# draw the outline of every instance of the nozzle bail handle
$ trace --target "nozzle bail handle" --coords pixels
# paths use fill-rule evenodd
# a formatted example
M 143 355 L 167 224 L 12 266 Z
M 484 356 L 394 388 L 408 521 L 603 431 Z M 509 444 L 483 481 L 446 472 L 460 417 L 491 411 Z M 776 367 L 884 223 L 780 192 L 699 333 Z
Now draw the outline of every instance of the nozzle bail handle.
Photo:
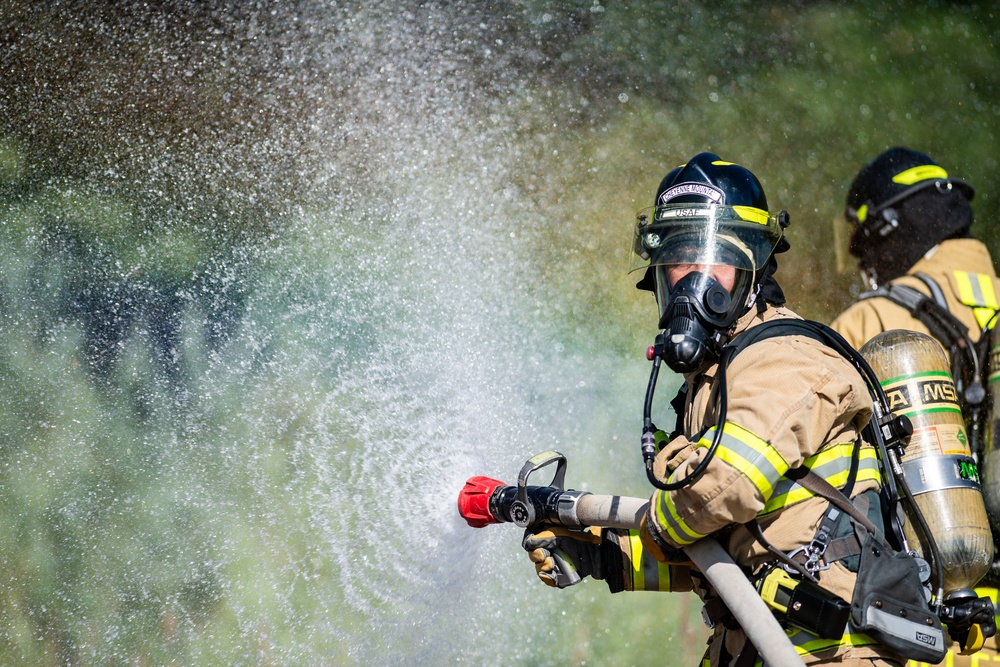
M 527 487 L 528 476 L 535 471 L 555 462 L 557 466 L 554 476 L 548 486 L 561 490 L 564 490 L 567 461 L 565 456 L 556 450 L 550 450 L 536 455 L 526 461 L 518 475 L 516 500 L 511 505 L 511 517 L 514 523 L 521 527 L 526 527 L 532 524 L 537 516 L 534 507 L 528 500 Z

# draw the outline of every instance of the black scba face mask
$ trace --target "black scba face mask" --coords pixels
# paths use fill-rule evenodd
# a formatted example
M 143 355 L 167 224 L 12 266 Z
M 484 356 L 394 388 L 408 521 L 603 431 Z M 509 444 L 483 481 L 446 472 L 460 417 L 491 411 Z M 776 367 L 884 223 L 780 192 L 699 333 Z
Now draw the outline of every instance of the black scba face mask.
M 664 294 L 664 300 L 661 304 L 659 328 L 664 329 L 664 360 L 673 371 L 680 373 L 688 373 L 696 371 L 706 363 L 718 359 L 722 336 L 732 323 L 733 300 L 728 290 L 710 276 L 694 271 L 684 276 L 671 289 L 666 281 L 667 266 L 656 267 L 657 295 Z

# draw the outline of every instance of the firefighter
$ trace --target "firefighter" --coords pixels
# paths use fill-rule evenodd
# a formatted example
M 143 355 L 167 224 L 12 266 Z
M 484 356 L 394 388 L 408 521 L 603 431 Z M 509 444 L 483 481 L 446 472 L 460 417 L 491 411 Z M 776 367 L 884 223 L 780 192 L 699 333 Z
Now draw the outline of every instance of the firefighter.
M 653 292 L 658 308 L 658 328 L 663 330 L 663 362 L 684 377 L 677 427 L 669 437 L 660 432 L 652 472 L 658 482 L 640 531 L 587 529 L 583 534 L 557 528 L 526 530 L 523 543 L 543 582 L 556 586 L 555 572 L 570 569 L 606 581 L 611 590 L 695 590 L 704 602 L 703 615 L 711 631 L 703 665 L 748 667 L 759 661 L 756 650 L 700 573 L 686 568 L 682 548 L 709 534 L 719 542 L 757 585 L 775 573 L 786 577 L 774 553 L 802 554 L 829 516 L 830 503 L 784 473 L 807 466 L 839 489 L 850 478 L 850 494 L 881 529 L 881 513 L 877 508 L 880 479 L 874 450 L 858 436 L 872 415 L 872 400 L 863 378 L 843 356 L 811 337 L 793 334 L 759 341 L 724 367 L 720 363 L 721 350 L 766 321 L 801 319 L 784 305 L 786 299 L 774 276 L 777 265 L 774 255 L 790 249 L 784 234 L 788 214 L 769 212 L 763 187 L 751 171 L 704 152 L 666 175 L 658 188 L 654 207 L 638 216 L 633 251 L 634 269 L 646 269 L 638 288 Z M 788 625 L 787 636 L 807 664 L 901 665 L 905 660 L 867 635 L 848 632 L 842 616 L 834 630 L 805 630 L 802 623 Z M 827 557 L 826 568 L 815 571 L 818 598 L 845 604 L 852 599 L 859 553 L 851 548 L 852 523 L 842 514 L 829 534 L 839 540 L 844 552 Z M 853 472 L 851 463 L 857 442 L 859 460 Z M 722 404 L 726 417 L 718 423 Z
M 893 147 L 880 154 L 854 177 L 847 194 L 845 216 L 851 225 L 850 252 L 856 258 L 869 291 L 864 293 L 830 324 L 857 349 L 882 331 L 897 329 L 911 330 L 935 336 L 949 354 L 956 381 L 970 387 L 977 372 L 967 350 L 981 339 L 984 327 L 992 327 L 997 308 L 1000 284 L 988 249 L 971 235 L 973 186 L 965 180 L 955 178 L 928 156 L 908 148 Z M 1000 661 L 995 635 L 973 656 L 959 656 L 953 644 L 943 665 L 961 667 Z M 964 414 L 974 420 L 980 413 L 978 405 L 969 405 L 967 392 L 959 392 Z M 976 588 L 977 593 L 997 603 L 998 589 L 991 585 Z M 978 431 L 978 425 L 968 424 L 968 432 Z
M 892 299 L 891 288 L 900 284 L 920 292 L 961 322 L 973 343 L 979 340 L 982 329 L 989 324 L 997 310 L 1000 287 L 990 254 L 985 245 L 971 235 L 973 186 L 966 181 L 952 177 L 928 156 L 907 148 L 897 147 L 885 151 L 858 173 L 848 191 L 845 214 L 852 227 L 849 252 L 858 259 L 862 275 L 869 289 L 830 325 L 857 348 L 882 331 L 900 328 L 938 336 L 906 306 Z M 945 340 L 941 343 L 950 351 L 953 341 Z

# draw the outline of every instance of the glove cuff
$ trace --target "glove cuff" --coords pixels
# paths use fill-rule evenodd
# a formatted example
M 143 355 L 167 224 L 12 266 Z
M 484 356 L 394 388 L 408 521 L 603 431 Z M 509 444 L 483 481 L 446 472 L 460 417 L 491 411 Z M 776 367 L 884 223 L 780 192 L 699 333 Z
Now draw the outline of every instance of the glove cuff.
M 601 578 L 606 582 L 611 593 L 617 593 L 626 589 L 624 575 L 624 560 L 622 550 L 620 546 L 620 535 L 616 529 L 604 529 L 600 546 L 600 557 L 601 569 L 600 576 L 595 575 L 594 578 Z
M 639 532 L 643 546 L 647 553 L 658 561 L 666 563 L 683 563 L 689 560 L 683 551 L 666 542 L 652 512 L 654 511 L 650 508 L 641 520 Z

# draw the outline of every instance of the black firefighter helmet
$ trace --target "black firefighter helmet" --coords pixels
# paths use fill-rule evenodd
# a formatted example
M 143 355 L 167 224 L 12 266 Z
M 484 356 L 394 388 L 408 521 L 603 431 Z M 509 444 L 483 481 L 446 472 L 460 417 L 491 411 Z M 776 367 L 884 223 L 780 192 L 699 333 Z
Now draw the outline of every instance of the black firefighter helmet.
M 851 184 L 846 199 L 845 216 L 852 226 L 849 250 L 860 262 L 861 268 L 873 287 L 903 275 L 926 253 L 943 240 L 967 235 L 972 222 L 971 202 L 975 190 L 969 182 L 949 176 L 948 172 L 927 155 L 904 147 L 894 147 L 885 151 L 860 170 Z
M 654 206 L 638 212 L 633 239 L 630 271 L 646 268 L 646 273 L 636 288 L 653 291 L 657 299 L 662 329 L 670 311 L 671 289 L 667 277 L 670 265 L 689 265 L 700 266 L 723 265 L 735 267 L 735 280 L 727 298 L 718 295 L 708 307 L 706 315 L 714 329 L 725 330 L 750 309 L 762 284 L 769 279 L 773 284 L 773 302 L 783 303 L 783 296 L 771 277 L 776 266 L 772 255 L 790 248 L 782 232 L 788 223 L 787 212 L 770 213 L 763 187 L 754 174 L 742 166 L 723 160 L 711 153 L 701 153 L 666 175 L 659 185 Z

